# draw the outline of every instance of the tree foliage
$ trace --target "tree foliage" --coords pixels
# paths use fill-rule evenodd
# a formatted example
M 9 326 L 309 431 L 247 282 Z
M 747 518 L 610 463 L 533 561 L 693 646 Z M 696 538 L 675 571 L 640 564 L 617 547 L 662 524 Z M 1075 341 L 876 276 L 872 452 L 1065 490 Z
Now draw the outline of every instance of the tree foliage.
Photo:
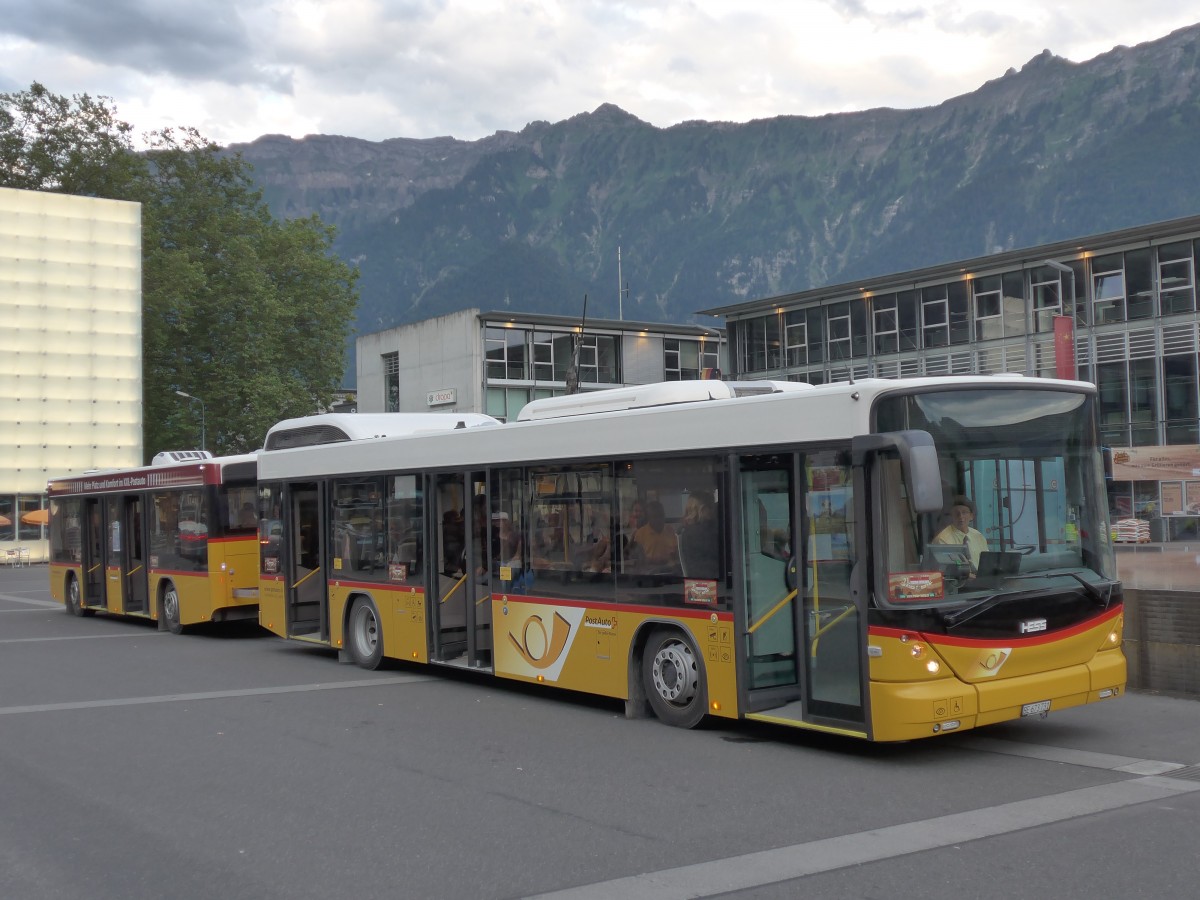
M 144 446 L 147 459 L 163 449 L 199 446 L 200 409 L 174 392 L 181 390 L 203 401 L 208 449 L 222 455 L 260 447 L 267 428 L 281 418 L 307 414 L 329 404 L 343 374 L 346 341 L 357 304 L 356 272 L 331 253 L 335 230 L 315 218 L 275 221 L 252 181 L 250 166 L 238 155 L 227 155 L 193 129 L 168 129 L 147 135 L 148 150 L 134 151 L 128 124 L 118 121 L 106 98 L 57 98 L 36 82 L 27 93 L 0 95 L 0 185 L 138 201 L 142 204 Z

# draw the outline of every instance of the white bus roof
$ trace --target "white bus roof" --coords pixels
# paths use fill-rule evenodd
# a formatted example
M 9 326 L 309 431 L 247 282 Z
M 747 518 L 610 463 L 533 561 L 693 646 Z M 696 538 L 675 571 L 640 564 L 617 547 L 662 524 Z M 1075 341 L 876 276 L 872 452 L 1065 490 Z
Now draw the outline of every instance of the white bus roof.
M 646 384 L 545 398 L 530 402 L 519 412 L 518 421 L 528 421 L 601 412 L 608 412 L 707 400 L 730 399 L 737 397 L 788 391 L 812 390 L 813 386 L 807 383 L 779 381 L 731 382 L 712 380 L 689 380 Z
M 278 422 L 268 430 L 263 448 L 271 450 L 328 443 L 403 436 L 499 424 L 498 420 L 490 416 L 474 413 L 328 413 L 289 419 Z
M 840 440 L 869 432 L 871 402 L 878 396 L 895 392 L 972 387 L 1050 389 L 1095 392 L 1091 384 L 1043 379 L 998 379 L 987 375 L 897 380 L 873 379 L 828 384 L 742 397 L 726 397 L 536 418 L 483 428 L 466 428 L 442 432 L 414 431 L 405 436 L 264 451 L 259 457 L 260 480 L 340 474 L 524 464 L 533 460 L 563 461 L 665 452 L 704 452 L 736 447 L 761 448 L 802 442 Z

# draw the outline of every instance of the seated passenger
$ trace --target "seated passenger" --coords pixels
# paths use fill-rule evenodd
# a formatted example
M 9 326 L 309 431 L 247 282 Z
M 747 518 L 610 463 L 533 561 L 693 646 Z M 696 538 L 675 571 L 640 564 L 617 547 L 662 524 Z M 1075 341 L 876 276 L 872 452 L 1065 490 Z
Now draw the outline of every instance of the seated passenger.
M 581 543 L 573 549 L 574 569 L 579 572 L 596 574 L 611 571 L 611 540 L 608 514 L 596 513 L 592 517 L 590 531 Z
M 632 542 L 632 556 L 639 571 L 655 573 L 675 571 L 678 561 L 678 547 L 675 532 L 665 520 L 665 511 L 660 501 L 652 500 L 645 504 L 647 522 L 634 532 Z

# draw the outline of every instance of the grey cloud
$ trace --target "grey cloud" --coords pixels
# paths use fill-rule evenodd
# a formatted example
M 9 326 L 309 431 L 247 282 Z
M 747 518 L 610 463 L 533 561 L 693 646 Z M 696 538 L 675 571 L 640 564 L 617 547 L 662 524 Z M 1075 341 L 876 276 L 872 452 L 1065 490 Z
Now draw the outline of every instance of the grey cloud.
M 910 9 L 904 9 L 883 13 L 873 11 L 865 0 L 826 0 L 827 4 L 836 12 L 847 18 L 856 18 L 865 20 L 876 26 L 894 26 L 923 19 L 927 14 L 925 10 L 915 6 Z
M 0 32 L 71 52 L 99 63 L 126 67 L 149 74 L 169 74 L 187 79 L 206 78 L 233 84 L 254 83 L 285 91 L 291 90 L 289 75 L 251 62 L 257 48 L 251 40 L 241 11 L 256 5 L 252 0 L 178 0 L 164 3 L 151 0 L 39 0 L 0 0 Z

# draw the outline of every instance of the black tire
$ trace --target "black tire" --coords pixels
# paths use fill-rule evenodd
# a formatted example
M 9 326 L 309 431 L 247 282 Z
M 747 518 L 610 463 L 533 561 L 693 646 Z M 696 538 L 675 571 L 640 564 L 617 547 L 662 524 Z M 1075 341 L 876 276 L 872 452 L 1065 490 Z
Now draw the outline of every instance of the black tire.
M 184 628 L 180 621 L 179 599 L 177 589 L 173 583 L 167 582 L 162 595 L 162 617 L 168 630 L 173 634 L 183 634 Z
M 67 582 L 65 596 L 65 607 L 68 614 L 78 617 L 85 617 L 94 615 L 94 610 L 86 608 L 82 605 L 81 590 L 78 578 L 70 576 Z
M 642 673 L 644 689 L 655 715 L 666 724 L 677 727 L 693 728 L 703 720 L 707 710 L 707 697 L 704 672 L 700 657 L 689 639 L 676 629 L 657 629 L 649 636 L 642 658 Z
M 345 641 L 346 647 L 353 661 L 362 668 L 370 670 L 378 669 L 382 665 L 384 658 L 384 644 L 381 625 L 377 610 L 372 600 L 367 597 L 359 597 L 353 601 L 347 621 Z

